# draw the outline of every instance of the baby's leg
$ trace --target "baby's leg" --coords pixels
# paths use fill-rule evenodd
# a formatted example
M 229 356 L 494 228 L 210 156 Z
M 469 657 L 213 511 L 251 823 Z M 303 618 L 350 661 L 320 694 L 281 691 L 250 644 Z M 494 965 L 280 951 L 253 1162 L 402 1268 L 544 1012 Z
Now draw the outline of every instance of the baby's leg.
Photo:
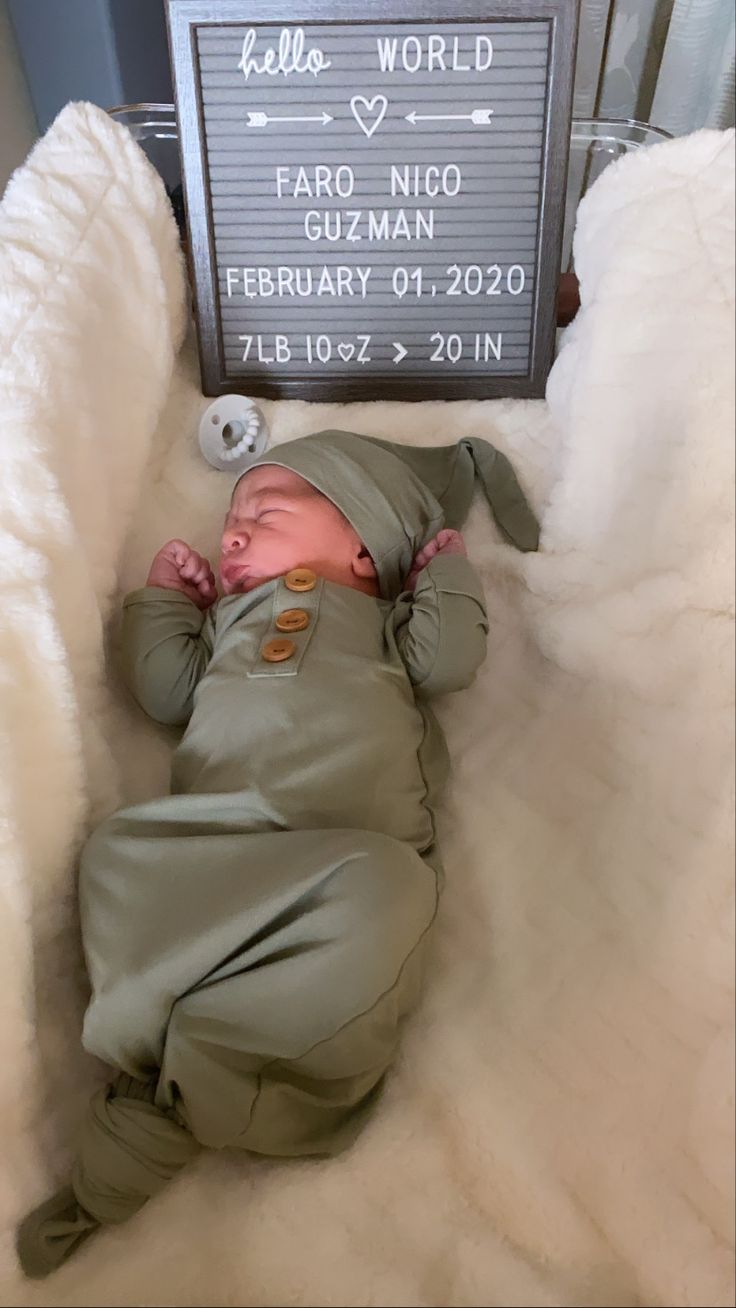
M 116 849 L 114 831 L 98 844 L 94 870 L 87 866 L 83 903 L 94 996 L 85 1028 L 85 1047 L 113 1064 L 153 1078 L 142 1102 L 129 1102 L 134 1081 L 93 1101 L 86 1125 L 81 1158 L 73 1179 L 75 1208 L 63 1191 L 55 1215 L 32 1214 L 22 1229 L 19 1245 L 25 1269 L 41 1276 L 63 1261 L 97 1223 L 118 1222 L 138 1209 L 202 1145 L 239 1147 L 272 1155 L 331 1154 L 355 1135 L 397 1047 L 401 1021 L 418 996 L 425 945 L 437 904 L 436 875 L 414 850 L 380 834 L 356 831 L 242 832 L 225 816 L 208 832 L 190 820 L 185 831 L 155 832 L 157 864 L 139 858 L 141 844 L 126 827 L 122 846 Z M 163 867 L 166 904 L 159 903 Z
M 213 1147 L 234 1146 L 270 1155 L 334 1154 L 353 1139 L 397 1050 L 402 1019 L 413 1007 L 420 990 L 425 950 L 437 903 L 436 875 L 412 849 L 386 836 L 364 831 L 292 832 L 288 854 L 304 868 L 319 862 L 321 870 L 306 893 L 302 882 L 290 903 L 278 892 L 279 910 L 242 949 L 176 1002 L 170 1015 L 159 1089 L 159 1103 L 167 1092 L 199 1141 Z M 274 869 L 275 891 L 285 882 L 283 873 Z

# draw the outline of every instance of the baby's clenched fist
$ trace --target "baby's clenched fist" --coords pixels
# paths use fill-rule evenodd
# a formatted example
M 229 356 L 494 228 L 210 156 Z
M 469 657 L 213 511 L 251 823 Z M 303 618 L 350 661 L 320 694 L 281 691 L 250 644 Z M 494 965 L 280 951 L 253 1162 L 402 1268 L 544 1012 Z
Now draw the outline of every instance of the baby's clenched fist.
M 405 583 L 405 588 L 410 590 L 414 589 L 418 575 L 429 563 L 434 557 L 452 554 L 467 555 L 465 544 L 462 535 L 457 531 L 449 529 L 443 529 L 418 552 L 413 561 L 412 566 Z
M 157 553 L 152 563 L 146 584 L 176 590 L 184 594 L 201 609 L 207 609 L 217 598 L 216 580 L 209 562 L 182 540 L 174 539 L 167 542 Z

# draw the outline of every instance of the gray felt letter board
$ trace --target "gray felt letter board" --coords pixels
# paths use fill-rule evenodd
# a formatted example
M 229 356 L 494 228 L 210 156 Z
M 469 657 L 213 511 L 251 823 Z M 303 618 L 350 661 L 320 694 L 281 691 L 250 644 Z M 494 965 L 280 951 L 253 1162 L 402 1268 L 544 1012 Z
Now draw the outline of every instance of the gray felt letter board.
M 258 396 L 326 400 L 541 396 L 553 353 L 577 22 L 577 0 L 475 0 L 420 4 L 361 0 L 167 0 L 204 390 L 209 396 L 236 390 Z

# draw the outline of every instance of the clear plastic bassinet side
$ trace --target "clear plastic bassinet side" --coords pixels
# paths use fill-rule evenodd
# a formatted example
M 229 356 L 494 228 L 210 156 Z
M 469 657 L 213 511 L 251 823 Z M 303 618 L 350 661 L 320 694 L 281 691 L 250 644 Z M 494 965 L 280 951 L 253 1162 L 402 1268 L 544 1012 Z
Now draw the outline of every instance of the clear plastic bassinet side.
M 128 129 L 162 177 L 173 208 L 181 236 L 185 237 L 185 217 L 181 168 L 178 146 L 178 130 L 175 105 L 166 103 L 142 103 L 112 107 L 106 111 L 110 117 Z
M 571 126 L 571 138 L 566 196 L 566 206 L 561 267 L 563 273 L 573 271 L 572 245 L 577 209 L 581 199 L 608 165 L 626 154 L 672 139 L 671 134 L 663 129 L 632 119 L 594 118 L 589 119 L 573 118 Z

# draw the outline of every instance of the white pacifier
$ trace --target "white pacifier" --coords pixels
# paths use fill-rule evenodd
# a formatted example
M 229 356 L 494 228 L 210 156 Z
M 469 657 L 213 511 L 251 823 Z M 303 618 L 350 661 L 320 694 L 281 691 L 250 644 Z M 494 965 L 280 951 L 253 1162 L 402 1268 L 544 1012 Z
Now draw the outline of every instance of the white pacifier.
M 202 415 L 199 428 L 199 442 L 201 451 L 210 465 L 222 471 L 241 472 L 253 463 L 266 448 L 268 435 L 265 418 L 260 409 L 247 397 L 235 394 L 226 394 L 215 400 Z

